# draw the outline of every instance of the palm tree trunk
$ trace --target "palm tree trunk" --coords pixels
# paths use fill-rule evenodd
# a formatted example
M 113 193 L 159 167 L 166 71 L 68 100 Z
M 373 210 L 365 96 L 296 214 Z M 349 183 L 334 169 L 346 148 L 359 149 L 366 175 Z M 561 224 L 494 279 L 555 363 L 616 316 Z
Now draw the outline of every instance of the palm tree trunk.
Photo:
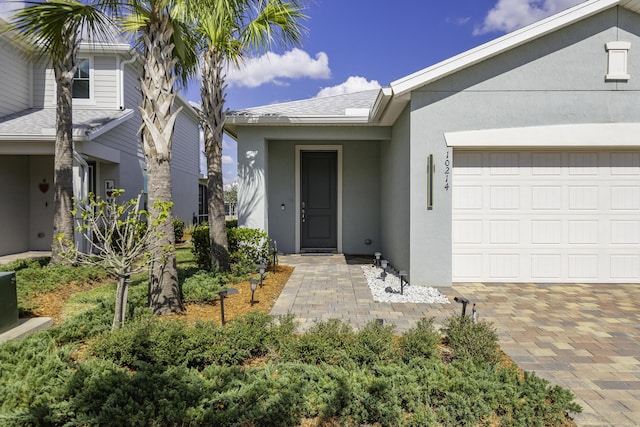
M 222 147 L 224 116 L 223 110 L 225 101 L 224 90 L 225 77 L 222 68 L 222 54 L 216 52 L 206 51 L 204 57 L 202 72 L 202 86 L 201 90 L 202 108 L 202 115 L 201 120 L 204 133 L 205 149 L 207 161 L 207 172 L 208 178 L 207 183 L 209 222 L 212 268 L 226 271 L 230 270 L 230 264 L 226 229 L 222 165 Z
M 149 303 L 154 313 L 159 315 L 185 311 L 181 298 L 178 281 L 176 260 L 174 247 L 175 239 L 171 212 L 166 221 L 160 223 L 156 229 L 157 237 L 153 240 L 150 248 L 152 259 L 150 266 Z M 149 209 L 152 218 L 157 218 L 159 208 L 154 207 L 155 202 L 171 200 L 171 188 L 170 161 L 147 158 Z
M 54 69 L 56 84 L 56 137 L 54 153 L 54 194 L 53 231 L 51 251 L 52 255 L 52 263 L 57 264 L 61 263 L 64 259 L 61 254 L 63 248 L 58 239 L 62 237 L 62 242 L 72 242 L 74 238 L 73 199 L 73 130 L 72 107 L 72 88 L 73 82 L 75 49 L 69 49 L 68 54 L 58 62 L 54 64 Z
M 172 200 L 171 176 L 171 146 L 175 121 L 181 109 L 172 111 L 176 95 L 174 69 L 176 61 L 172 54 L 173 48 L 171 41 L 173 29 L 170 19 L 159 4 L 154 2 L 149 24 L 142 33 L 145 49 L 142 75 L 140 81 L 140 88 L 142 96 L 142 105 L 139 109 L 142 119 L 141 134 L 143 148 L 147 164 L 149 210 L 152 218 L 158 217 L 159 210 L 155 205 L 156 201 L 168 202 Z M 171 210 L 167 219 L 158 229 L 159 235 L 150 245 L 152 260 L 150 268 L 149 299 L 150 306 L 155 314 L 166 314 L 185 310 L 180 296 L 174 247 L 175 241 Z

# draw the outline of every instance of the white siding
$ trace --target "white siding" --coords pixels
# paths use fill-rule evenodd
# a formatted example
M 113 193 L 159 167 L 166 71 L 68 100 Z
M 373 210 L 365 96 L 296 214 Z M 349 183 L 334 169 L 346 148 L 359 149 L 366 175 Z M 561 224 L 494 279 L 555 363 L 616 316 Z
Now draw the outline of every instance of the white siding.
M 115 109 L 118 108 L 118 73 L 116 56 L 95 56 L 93 59 L 93 84 L 94 92 L 93 97 L 96 107 L 101 108 Z
M 187 223 L 191 222 L 193 214 L 198 212 L 198 190 L 199 168 L 199 135 L 198 118 L 184 111 L 176 121 L 174 133 L 172 152 L 172 195 L 174 203 L 174 215 L 182 219 Z
M 30 83 L 30 63 L 26 60 L 25 53 L 19 51 L 9 44 L 4 38 L 0 38 L 0 73 L 3 77 L 3 88 L 0 94 L 0 117 L 20 111 L 29 108 L 31 104 Z

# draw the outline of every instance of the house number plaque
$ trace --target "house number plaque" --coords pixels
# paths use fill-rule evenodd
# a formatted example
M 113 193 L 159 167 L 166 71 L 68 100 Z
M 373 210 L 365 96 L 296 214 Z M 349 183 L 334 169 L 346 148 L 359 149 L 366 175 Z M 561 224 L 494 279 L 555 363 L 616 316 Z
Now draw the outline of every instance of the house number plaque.
M 445 185 L 444 187 L 446 191 L 448 191 L 450 187 L 449 181 L 450 171 L 450 164 L 451 164 L 449 156 L 449 151 L 447 151 L 446 156 L 444 163 L 445 168 L 444 166 Z

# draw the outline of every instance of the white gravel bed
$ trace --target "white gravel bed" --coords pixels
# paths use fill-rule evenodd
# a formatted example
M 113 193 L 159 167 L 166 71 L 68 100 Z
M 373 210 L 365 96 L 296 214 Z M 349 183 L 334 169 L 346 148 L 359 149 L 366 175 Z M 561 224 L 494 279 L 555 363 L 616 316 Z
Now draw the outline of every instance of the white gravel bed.
M 374 301 L 382 302 L 405 303 L 433 303 L 446 304 L 450 303 L 447 297 L 437 289 L 432 287 L 408 285 L 405 283 L 402 296 L 400 293 L 400 279 L 396 272 L 388 272 L 384 281 L 381 277 L 382 269 L 383 268 L 367 265 L 361 267 L 373 296 Z M 391 292 L 387 292 L 387 288 L 390 288 Z

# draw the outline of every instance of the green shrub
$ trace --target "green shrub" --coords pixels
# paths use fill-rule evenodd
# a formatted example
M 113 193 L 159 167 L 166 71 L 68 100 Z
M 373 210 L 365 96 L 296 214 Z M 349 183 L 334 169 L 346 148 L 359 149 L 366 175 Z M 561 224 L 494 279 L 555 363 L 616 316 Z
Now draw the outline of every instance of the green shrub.
M 228 229 L 233 228 L 237 228 L 238 226 L 238 220 L 236 219 L 229 219 L 227 220 L 226 221 L 226 228 Z
M 440 340 L 440 335 L 435 331 L 434 324 L 434 317 L 421 319 L 417 322 L 416 326 L 405 332 L 399 339 L 399 347 L 402 355 L 402 359 L 406 362 L 416 359 L 429 359 L 437 356 L 438 352 L 437 346 Z
M 208 224 L 204 223 L 194 228 L 191 239 L 192 243 L 192 252 L 195 258 L 195 262 L 198 268 L 209 271 L 211 270 L 211 250 L 209 230 Z
M 469 358 L 477 362 L 484 363 L 494 363 L 498 362 L 500 357 L 498 345 L 498 337 L 492 323 L 481 321 L 474 323 L 471 317 L 455 315 L 445 319 L 442 330 L 446 336 L 447 342 L 453 352 L 454 359 Z
M 230 261 L 236 265 L 235 272 L 242 273 L 255 268 L 255 265 L 261 262 L 267 262 L 272 250 L 271 245 L 271 241 L 267 233 L 259 229 L 228 227 L 227 233 Z M 192 238 L 193 246 L 192 251 L 195 257 L 195 262 L 200 269 L 211 270 L 211 262 L 209 228 L 208 224 L 204 224 L 195 228 L 192 234 Z
M 354 345 L 351 347 L 349 356 L 358 366 L 371 365 L 381 361 L 390 362 L 397 360 L 398 353 L 393 341 L 394 330 L 394 326 L 385 326 L 375 321 L 370 321 L 361 329 L 355 334 Z
M 352 327 L 348 324 L 342 322 L 338 319 L 330 319 L 324 322 L 317 322 L 304 334 L 282 348 L 280 356 L 286 361 L 299 361 L 304 363 L 313 364 L 328 363 L 326 364 L 337 365 L 349 361 L 355 339 L 355 335 Z
M 0 393 L 2 397 L 0 401 L 0 413 L 11 412 L 15 414 L 23 412 L 34 406 L 44 405 L 56 400 L 65 388 L 71 374 L 70 367 L 70 350 L 69 346 L 58 347 L 46 331 L 44 331 L 21 340 L 11 341 L 0 345 Z
M 9 271 L 17 272 L 24 269 L 31 268 L 40 268 L 47 265 L 50 261 L 50 257 L 42 257 L 40 258 L 30 258 L 18 259 L 5 264 L 0 265 L 0 272 L 11 272 Z
M 223 290 L 229 278 L 228 275 L 220 274 L 215 274 L 205 270 L 201 270 L 186 279 L 182 285 L 182 298 L 183 302 L 192 303 L 207 303 L 215 301 L 219 298 L 219 292 Z
M 231 262 L 243 265 L 249 265 L 253 266 L 262 262 L 268 262 L 272 250 L 271 241 L 267 233 L 262 230 L 242 227 L 240 228 L 231 228 L 227 229 L 227 234 L 229 246 L 229 250 Z
M 182 240 L 184 236 L 185 228 L 185 223 L 182 219 L 178 218 L 174 218 L 172 221 L 173 226 L 174 230 L 175 240 L 177 242 L 183 241 Z
M 432 320 L 426 319 L 399 341 L 398 353 L 405 359 L 411 345 L 417 347 L 406 364 L 393 353 L 392 328 L 370 323 L 357 333 L 339 320 L 316 323 L 305 335 L 296 335 L 294 317 L 277 318 L 261 313 L 254 313 L 232 320 L 225 328 L 208 321 L 190 326 L 183 322 L 141 315 L 114 333 L 108 332 L 109 319 L 104 333 L 90 342 L 88 350 L 79 361 L 72 358 L 71 346 L 58 345 L 59 330 L 77 328 L 82 322 L 68 322 L 24 339 L 0 345 L 0 403 L 0 424 L 10 426 L 37 425 L 187 425 L 252 426 L 301 425 L 301 416 L 346 425 L 415 426 L 483 426 L 490 420 L 504 426 L 563 426 L 565 411 L 580 412 L 572 393 L 532 374 L 519 371 L 516 366 L 506 368 L 464 357 L 457 358 L 447 365 L 420 348 L 430 349 L 434 336 Z M 135 286 L 135 301 L 144 300 L 143 286 Z M 465 322 L 459 318 L 447 321 L 449 326 Z M 246 363 L 265 356 L 260 363 Z M 94 309 L 96 317 L 104 309 Z

